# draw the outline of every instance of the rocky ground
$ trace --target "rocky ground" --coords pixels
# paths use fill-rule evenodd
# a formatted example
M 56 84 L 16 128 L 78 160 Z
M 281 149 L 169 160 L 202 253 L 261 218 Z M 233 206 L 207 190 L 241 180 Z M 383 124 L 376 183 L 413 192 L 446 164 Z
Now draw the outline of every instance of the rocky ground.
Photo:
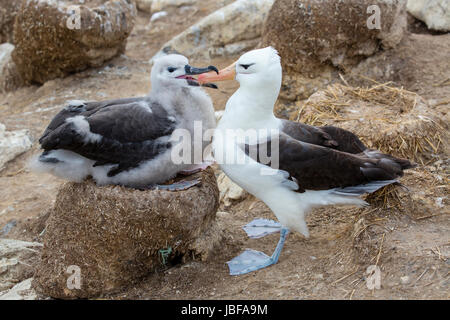
M 256 240 L 248 240 L 241 227 L 256 217 L 274 218 L 269 209 L 261 202 L 251 196 L 244 196 L 222 203 L 217 216 L 219 226 L 226 234 L 223 244 L 208 262 L 194 261 L 165 268 L 116 294 L 106 297 L 121 299 L 449 299 L 450 230 L 448 188 L 448 152 L 433 161 L 407 172 L 402 182 L 410 191 L 401 191 L 402 207 L 391 205 L 369 209 L 341 208 L 327 208 L 313 211 L 307 220 L 312 238 L 306 239 L 296 234 L 290 234 L 278 264 L 260 271 L 237 277 L 228 275 L 228 269 L 225 263 L 246 247 L 271 253 L 278 241 L 277 234 Z M 123 55 L 115 58 L 102 67 L 89 69 L 61 79 L 51 80 L 40 86 L 26 86 L 12 92 L 0 94 L 0 121 L 9 130 L 28 129 L 33 142 L 32 148 L 8 163 L 0 173 L 0 237 L 42 243 L 47 211 L 54 203 L 57 192 L 63 181 L 48 175 L 39 175 L 28 170 L 26 164 L 39 150 L 37 140 L 51 119 L 64 105 L 65 101 L 74 99 L 97 100 L 145 95 L 150 89 L 150 59 L 165 43 L 200 19 L 223 5 L 222 1 L 204 1 L 201 6 L 181 10 L 174 8 L 168 11 L 168 15 L 149 24 L 151 14 L 140 11 Z M 420 35 L 410 34 L 402 43 L 399 50 L 405 58 L 395 58 L 397 68 L 402 69 L 400 62 L 412 61 L 416 64 L 403 65 L 403 75 L 423 73 L 423 81 L 412 83 L 408 89 L 417 92 L 427 99 L 444 120 L 448 121 L 450 89 L 450 69 L 444 66 L 450 50 L 450 35 L 425 33 Z M 236 83 L 223 83 L 217 91 L 208 89 L 217 110 L 223 109 L 228 98 L 237 87 Z M 367 268 L 372 265 L 378 266 L 381 271 L 381 288 L 369 290 Z M 226 66 L 232 62 L 234 57 L 191 61 L 192 64 Z M 298 104 L 285 100 L 277 106 L 279 114 L 289 116 Z M 25 273 L 15 280 L 24 280 L 31 275 Z

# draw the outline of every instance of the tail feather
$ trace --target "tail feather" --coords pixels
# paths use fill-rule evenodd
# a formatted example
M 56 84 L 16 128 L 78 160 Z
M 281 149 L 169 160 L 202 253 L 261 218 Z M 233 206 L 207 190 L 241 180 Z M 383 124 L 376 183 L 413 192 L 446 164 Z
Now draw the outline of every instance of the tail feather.
M 399 182 L 396 180 L 384 180 L 380 181 L 373 181 L 366 184 L 359 185 L 342 188 L 337 188 L 333 190 L 333 193 L 336 194 L 347 196 L 357 196 L 368 193 L 372 193 L 387 185 L 392 184 L 396 184 Z
M 395 161 L 401 166 L 403 170 L 409 169 L 417 167 L 417 164 L 409 161 L 410 160 L 399 158 L 395 158 Z
M 414 168 L 418 165 L 406 159 L 398 158 L 380 152 L 376 150 L 369 150 L 369 149 L 363 152 L 369 158 L 378 160 L 377 161 L 376 165 L 370 166 L 368 163 L 368 166 L 360 169 L 369 180 L 374 180 L 364 184 L 334 189 L 333 193 L 338 195 L 347 196 L 358 196 L 375 192 L 385 186 L 392 184 L 401 185 L 396 178 L 403 176 L 403 170 Z
M 39 157 L 39 161 L 45 163 L 57 163 L 61 162 L 60 160 L 55 157 L 50 156 L 50 152 L 48 151 L 44 151 Z

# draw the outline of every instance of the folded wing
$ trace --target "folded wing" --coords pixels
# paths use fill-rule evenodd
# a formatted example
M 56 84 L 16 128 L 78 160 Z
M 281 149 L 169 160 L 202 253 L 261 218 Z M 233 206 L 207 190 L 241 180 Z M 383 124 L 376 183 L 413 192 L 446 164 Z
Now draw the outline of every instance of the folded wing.
M 345 152 L 332 148 L 297 140 L 285 134 L 281 134 L 280 136 L 264 145 L 246 146 L 246 152 L 256 160 L 261 163 L 261 157 L 255 157 L 251 155 L 259 154 L 260 150 L 271 150 L 276 152 L 269 153 L 271 161 L 270 165 L 278 164 L 278 169 L 288 172 L 291 178 L 298 184 L 300 193 L 306 190 L 327 190 L 337 188 L 341 189 L 368 184 L 377 185 L 379 181 L 385 181 L 391 183 L 403 175 L 403 170 L 415 166 L 407 160 L 400 159 L 372 150 L 366 150 L 356 154 Z M 272 145 L 275 141 L 278 145 L 278 153 Z M 258 148 L 257 152 L 251 148 Z
M 71 104 L 62 110 L 52 121 L 39 141 L 45 151 L 60 149 L 73 151 L 89 159 L 96 161 L 95 166 L 104 165 L 116 165 L 109 171 L 108 176 L 113 176 L 125 170 L 136 167 L 141 162 L 153 158 L 170 147 L 168 136 L 175 130 L 176 120 L 170 116 L 162 106 L 155 102 L 150 101 L 147 97 L 105 101 Z

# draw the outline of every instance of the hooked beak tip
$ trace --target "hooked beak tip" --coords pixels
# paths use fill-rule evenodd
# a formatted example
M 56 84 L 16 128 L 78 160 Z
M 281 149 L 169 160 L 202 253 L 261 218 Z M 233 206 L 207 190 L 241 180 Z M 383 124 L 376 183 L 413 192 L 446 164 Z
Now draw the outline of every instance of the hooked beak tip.
M 205 68 L 198 68 L 187 65 L 185 66 L 185 71 L 186 75 L 199 75 L 213 71 L 215 71 L 218 75 L 219 71 L 216 67 L 211 65 Z
M 208 69 L 212 70 L 210 71 L 215 71 L 217 75 L 219 74 L 219 70 L 214 66 L 210 65 L 212 66 L 208 66 Z

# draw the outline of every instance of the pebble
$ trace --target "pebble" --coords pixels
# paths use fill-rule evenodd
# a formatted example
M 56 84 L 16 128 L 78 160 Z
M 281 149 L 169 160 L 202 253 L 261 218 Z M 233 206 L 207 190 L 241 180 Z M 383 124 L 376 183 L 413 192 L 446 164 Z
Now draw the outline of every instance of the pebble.
M 403 284 L 407 284 L 411 281 L 410 280 L 409 276 L 404 276 L 400 278 L 401 283 Z
M 158 20 L 168 15 L 169 14 L 165 11 L 160 11 L 155 13 L 151 16 L 150 21 L 151 22 Z

